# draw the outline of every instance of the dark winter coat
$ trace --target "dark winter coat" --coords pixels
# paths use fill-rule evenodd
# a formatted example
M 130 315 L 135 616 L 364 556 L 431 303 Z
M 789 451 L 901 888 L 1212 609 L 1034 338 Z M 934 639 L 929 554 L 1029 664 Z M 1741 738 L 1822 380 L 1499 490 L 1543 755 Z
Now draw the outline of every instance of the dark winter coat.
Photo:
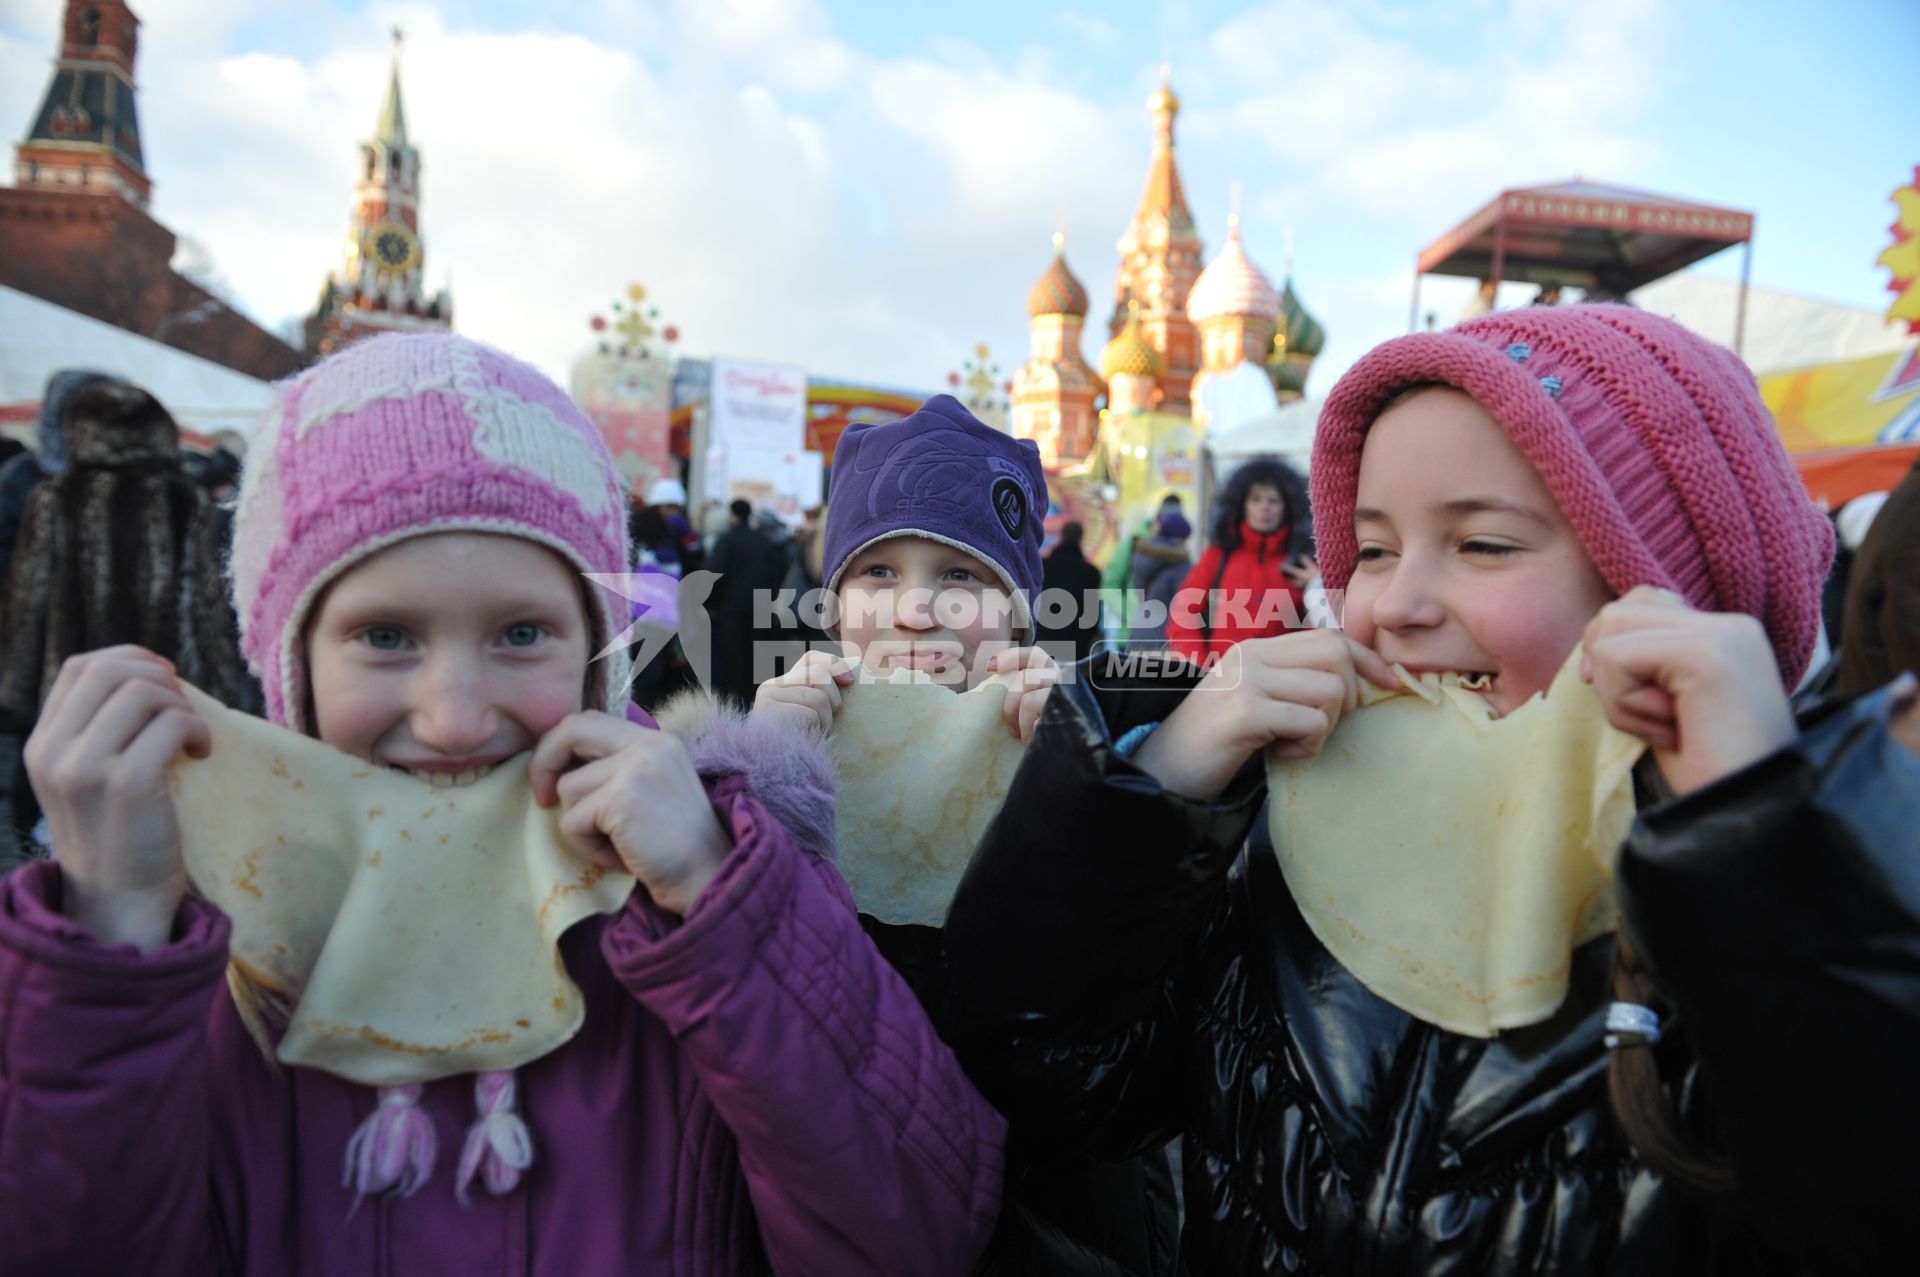
M 1113 751 L 1108 734 L 1166 715 L 1166 692 L 1109 696 L 1104 717 L 1084 681 L 1055 692 L 1002 810 L 977 851 L 946 921 L 962 1062 L 1017 1129 L 1063 1158 L 1117 1158 L 1184 1136 L 1186 1270 L 1196 1274 L 1760 1274 L 1809 1270 L 1886 1273 L 1911 1267 L 1910 1215 L 1920 1180 L 1920 786 L 1920 698 L 1912 685 L 1838 706 L 1790 747 L 1711 787 L 1642 814 L 1617 869 L 1624 923 L 1678 1007 L 1657 1056 L 1701 1132 L 1716 1125 L 1745 1182 L 1736 1204 L 1710 1209 L 1646 1168 L 1618 1132 L 1605 1090 L 1609 936 L 1576 950 L 1566 1003 L 1549 1021 L 1483 1041 L 1430 1027 L 1374 996 L 1304 926 L 1271 852 L 1240 850 L 1261 806 L 1264 778 L 1255 762 L 1216 804 L 1178 799 Z
M 5 632 L 0 634 L 0 706 L 28 720 L 36 714 L 63 661 L 72 655 L 122 643 L 137 643 L 173 661 L 182 677 L 230 704 L 244 703 L 247 681 L 221 570 L 217 534 L 208 497 L 180 468 L 177 426 L 153 397 L 132 386 L 106 382 L 75 395 L 67 419 L 71 460 L 65 472 L 41 481 L 29 499 L 5 589 Z
M 1097 595 L 1101 584 L 1100 570 L 1086 560 L 1079 546 L 1060 543 L 1044 559 L 1042 565 L 1041 597 L 1035 603 L 1045 605 L 1048 592 L 1059 590 L 1070 599 L 1070 610 L 1058 614 L 1061 624 L 1049 625 L 1045 608 L 1036 616 L 1038 640 L 1071 649 L 1055 655 L 1065 663 L 1076 662 L 1090 655 L 1101 634 L 1100 613 Z
M 1920 670 L 1920 461 L 1893 491 L 1876 517 L 1853 562 L 1846 601 L 1838 690 L 1842 695 L 1863 692 L 1882 685 L 1904 670 Z

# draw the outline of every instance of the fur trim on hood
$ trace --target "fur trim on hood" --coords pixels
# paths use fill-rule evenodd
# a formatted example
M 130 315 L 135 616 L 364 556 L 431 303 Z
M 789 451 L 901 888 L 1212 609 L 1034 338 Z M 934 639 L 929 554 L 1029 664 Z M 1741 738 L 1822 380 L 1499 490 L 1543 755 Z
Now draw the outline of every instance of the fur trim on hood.
M 785 827 L 803 849 L 831 861 L 836 857 L 837 785 L 827 741 L 818 732 L 772 716 L 755 717 L 703 690 L 690 690 L 667 701 L 655 715 L 660 728 L 684 742 L 701 777 L 741 774 L 751 796 Z

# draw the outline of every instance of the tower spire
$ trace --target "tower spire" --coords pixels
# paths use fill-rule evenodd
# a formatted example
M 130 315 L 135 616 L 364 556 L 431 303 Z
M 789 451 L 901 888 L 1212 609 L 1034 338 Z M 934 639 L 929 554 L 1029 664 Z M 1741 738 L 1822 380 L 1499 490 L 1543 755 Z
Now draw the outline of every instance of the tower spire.
M 375 139 L 392 149 L 407 146 L 406 131 L 400 86 L 400 56 L 404 38 L 403 30 L 396 25 L 392 30 L 392 54 L 389 82 L 375 135 Z

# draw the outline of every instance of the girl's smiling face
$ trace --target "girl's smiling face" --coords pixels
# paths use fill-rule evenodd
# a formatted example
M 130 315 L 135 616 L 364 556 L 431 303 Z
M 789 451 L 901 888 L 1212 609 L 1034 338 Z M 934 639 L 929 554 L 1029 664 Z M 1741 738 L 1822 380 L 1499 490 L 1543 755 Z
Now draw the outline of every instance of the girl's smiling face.
M 908 534 L 887 538 L 861 551 L 848 562 L 837 587 L 840 638 L 870 671 L 883 675 L 902 668 L 920 669 L 959 692 L 985 679 L 985 666 L 994 654 L 1012 646 L 1014 606 L 995 571 L 973 554 L 930 538 Z
M 484 770 L 528 749 L 560 720 L 583 708 L 591 635 L 579 576 L 554 552 L 518 537 L 456 531 L 415 537 L 386 548 L 350 568 L 324 591 L 305 633 L 313 728 L 322 741 L 366 761 L 421 773 L 442 781 Z
M 1353 638 L 1412 670 L 1486 673 L 1493 679 L 1482 695 L 1503 716 L 1549 685 L 1595 614 L 1613 596 L 1536 469 L 1489 414 L 1464 392 L 1439 386 L 1414 392 L 1386 409 L 1371 427 L 1362 452 L 1355 513 L 1356 561 L 1344 600 L 1343 627 Z

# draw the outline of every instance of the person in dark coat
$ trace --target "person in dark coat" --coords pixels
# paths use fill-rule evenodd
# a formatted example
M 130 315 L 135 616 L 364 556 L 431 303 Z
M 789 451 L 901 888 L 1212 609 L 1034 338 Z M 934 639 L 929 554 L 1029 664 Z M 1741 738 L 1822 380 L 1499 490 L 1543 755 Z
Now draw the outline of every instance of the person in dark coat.
M 1131 641 L 1136 646 L 1159 648 L 1165 645 L 1168 618 L 1178 590 L 1194 566 L 1185 546 L 1192 533 L 1191 524 L 1175 509 L 1161 516 L 1151 538 L 1137 544 L 1132 567 L 1132 588 L 1138 592 L 1143 623 L 1130 629 Z
M 75 394 L 90 386 L 113 380 L 108 374 L 87 369 L 64 369 L 53 374 L 47 382 L 36 422 L 37 451 L 14 456 L 0 466 L 0 585 L 4 583 L 29 495 L 43 478 L 63 472 L 67 464 L 66 409 Z
M 1675 324 L 1627 308 L 1575 306 L 1496 313 L 1450 331 L 1399 338 L 1360 361 L 1328 398 L 1315 444 L 1314 504 L 1328 588 L 1345 590 L 1345 629 L 1252 640 L 1229 652 L 1207 692 L 1062 684 L 946 915 L 950 999 L 964 1065 L 1018 1132 L 1063 1159 L 1124 1157 L 1179 1135 L 1185 1171 L 1184 1272 L 1216 1274 L 1872 1274 L 1911 1266 L 1910 1206 L 1920 1191 L 1920 787 L 1920 690 L 1905 682 L 1795 725 L 1785 692 L 1811 658 L 1832 533 L 1798 483 L 1744 366 Z M 1365 984 L 1337 954 L 1369 939 L 1419 969 L 1421 904 L 1409 900 L 1406 931 L 1372 937 L 1310 927 L 1281 860 L 1260 838 L 1268 750 L 1314 755 L 1364 684 L 1399 686 L 1385 662 L 1477 674 L 1490 710 L 1510 713 L 1579 651 L 1608 722 L 1652 746 L 1639 765 L 1640 815 L 1611 875 L 1620 926 L 1568 944 L 1560 994 L 1498 1029 L 1451 1030 Z M 1380 775 L 1379 803 L 1412 798 L 1419 775 Z
M 1083 549 L 1084 527 L 1075 520 L 1061 525 L 1058 542 L 1043 560 L 1040 602 L 1035 614 L 1041 644 L 1048 647 L 1062 664 L 1077 663 L 1090 655 L 1102 635 L 1099 596 L 1101 572 L 1085 559 Z
M 712 621 L 714 691 L 744 703 L 752 703 L 755 688 L 753 612 L 756 594 L 777 588 L 785 563 L 766 536 L 752 526 L 753 511 L 749 502 L 738 498 L 729 503 L 730 527 L 715 541 L 705 567 L 720 575 L 707 604 Z
M 1904 671 L 1920 671 L 1920 460 L 1880 507 L 1855 557 L 1847 591 L 1837 690 L 1840 695 L 1854 695 L 1882 685 Z
M 181 469 L 177 425 L 151 394 L 125 383 L 96 380 L 69 397 L 63 414 L 71 457 L 59 472 L 37 484 L 28 500 L 3 594 L 6 623 L 0 634 L 0 706 L 15 737 L 30 731 L 60 666 L 70 656 L 120 644 L 137 643 L 173 661 L 181 677 L 229 704 L 243 704 L 254 687 L 241 658 L 235 621 L 227 599 L 216 526 L 207 494 Z M 31 827 L 38 810 L 21 772 L 10 778 L 10 821 L 16 833 Z

